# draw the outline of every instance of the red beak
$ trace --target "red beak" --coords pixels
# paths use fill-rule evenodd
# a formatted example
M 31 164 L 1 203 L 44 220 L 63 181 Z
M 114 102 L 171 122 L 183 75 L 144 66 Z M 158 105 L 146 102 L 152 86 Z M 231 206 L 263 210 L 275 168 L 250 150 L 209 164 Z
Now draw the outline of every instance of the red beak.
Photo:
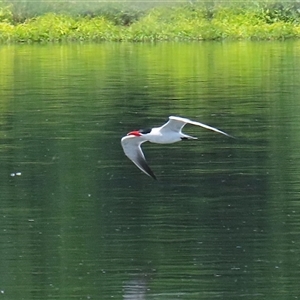
M 138 131 L 132 131 L 128 133 L 127 136 L 130 135 L 136 136 L 137 137 L 141 136 L 141 133 Z

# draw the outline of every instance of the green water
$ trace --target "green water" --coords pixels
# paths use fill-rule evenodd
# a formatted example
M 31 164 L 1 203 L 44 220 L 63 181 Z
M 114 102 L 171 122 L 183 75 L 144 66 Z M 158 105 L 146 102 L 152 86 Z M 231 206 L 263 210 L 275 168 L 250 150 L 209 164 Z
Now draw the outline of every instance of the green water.
M 1 46 L 0 51 L 0 178 L 1 182 L 0 247 L 0 297 L 4 299 L 172 299 L 298 299 L 300 274 L 300 207 L 299 203 L 300 155 L 300 42 L 239 43 L 197 43 L 54 45 L 35 45 Z M 193 126 L 185 127 L 185 132 L 199 137 L 200 141 L 161 145 L 145 143 L 142 148 L 159 181 L 155 181 L 139 171 L 125 156 L 119 141 L 130 130 L 162 125 L 169 115 L 184 116 L 219 128 L 235 136 L 235 140 Z

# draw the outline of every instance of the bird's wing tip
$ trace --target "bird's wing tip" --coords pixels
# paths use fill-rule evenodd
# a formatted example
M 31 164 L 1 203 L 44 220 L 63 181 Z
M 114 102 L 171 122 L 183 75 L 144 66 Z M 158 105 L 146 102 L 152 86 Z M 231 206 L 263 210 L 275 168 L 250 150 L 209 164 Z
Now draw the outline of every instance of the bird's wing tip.
M 234 136 L 226 133 L 226 136 L 233 139 L 237 139 L 238 138 Z
M 149 170 L 145 173 L 152 178 L 152 179 L 157 180 L 157 178 L 153 171 L 149 168 L 151 170 Z

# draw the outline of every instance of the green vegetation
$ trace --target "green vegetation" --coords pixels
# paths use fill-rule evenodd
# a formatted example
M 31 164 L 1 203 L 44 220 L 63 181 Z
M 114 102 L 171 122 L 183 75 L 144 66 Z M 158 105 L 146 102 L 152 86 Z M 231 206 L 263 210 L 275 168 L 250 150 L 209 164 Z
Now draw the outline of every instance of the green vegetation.
M 248 2 L 239 5 L 216 3 L 183 3 L 172 6 L 162 6 L 139 9 L 135 7 L 118 7 L 100 6 L 93 9 L 86 7 L 80 12 L 73 5 L 72 10 L 68 5 L 57 7 L 40 7 L 35 11 L 24 6 L 23 10 L 15 4 L 7 2 L 0 2 L 0 42 L 49 42 L 72 41 L 134 41 L 138 42 L 147 41 L 191 41 L 229 39 L 283 39 L 300 37 L 300 3 L 267 3 Z

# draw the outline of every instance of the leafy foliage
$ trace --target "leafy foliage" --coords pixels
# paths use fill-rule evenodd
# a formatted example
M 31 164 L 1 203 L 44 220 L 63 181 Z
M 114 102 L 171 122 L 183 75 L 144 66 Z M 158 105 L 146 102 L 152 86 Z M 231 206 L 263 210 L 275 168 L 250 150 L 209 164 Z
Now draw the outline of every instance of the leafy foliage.
M 261 11 L 261 16 L 263 20 L 264 20 L 268 23 L 275 23 L 279 21 L 283 21 L 283 22 L 299 24 L 300 20 L 300 2 L 290 3 L 285 4 L 281 3 L 277 2 L 279 3 L 274 3 L 271 5 L 263 5 Z
M 175 5 L 171 7 L 163 6 L 139 10 L 135 8 L 113 7 L 106 6 L 93 10 L 83 9 L 81 14 L 76 14 L 72 11 L 63 13 L 68 7 L 61 7 L 62 12 L 47 12 L 29 17 L 28 11 L 24 9 L 24 15 L 13 6 L 2 4 L 0 10 L 0 41 L 5 42 L 42 42 L 65 41 L 158 41 L 233 39 L 275 39 L 296 38 L 300 37 L 300 4 L 264 3 L 247 2 L 240 5 L 224 4 L 214 2 L 203 4 L 195 2 L 187 4 Z

